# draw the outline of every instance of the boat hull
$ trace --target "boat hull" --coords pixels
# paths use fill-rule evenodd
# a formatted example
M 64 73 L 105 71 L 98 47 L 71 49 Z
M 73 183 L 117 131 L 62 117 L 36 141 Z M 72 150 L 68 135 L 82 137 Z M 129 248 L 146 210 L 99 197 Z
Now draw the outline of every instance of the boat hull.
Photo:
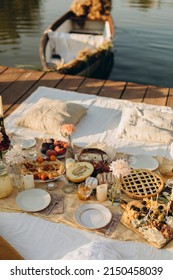
M 56 71 L 63 74 L 66 74 L 93 77 L 96 72 L 102 72 L 100 66 L 104 66 L 102 75 L 106 76 L 106 73 L 110 72 L 110 64 L 112 68 L 113 60 L 113 54 L 112 43 L 115 33 L 113 21 L 111 16 L 107 17 L 106 21 L 98 20 L 95 21 L 91 20 L 80 19 L 76 18 L 72 12 L 68 12 L 59 19 L 49 26 L 45 32 L 40 42 L 40 57 L 43 69 L 46 71 Z M 95 40 L 101 40 L 102 37 L 102 43 L 100 47 L 95 48 L 95 43 L 93 43 L 92 49 L 85 48 L 81 49 L 82 55 L 75 57 L 69 61 L 57 66 L 56 62 L 54 63 L 55 59 L 52 60 L 51 58 L 57 58 L 57 53 L 54 57 L 50 49 L 51 43 L 51 39 L 49 33 L 53 31 L 54 35 L 57 31 L 61 34 L 67 34 L 68 37 L 72 35 L 69 34 L 75 34 L 74 36 L 86 36 L 89 42 L 92 36 Z M 107 31 L 105 40 L 102 33 L 102 32 L 103 27 Z M 79 47 L 78 42 L 75 48 Z M 71 24 L 73 24 L 73 28 L 72 30 Z

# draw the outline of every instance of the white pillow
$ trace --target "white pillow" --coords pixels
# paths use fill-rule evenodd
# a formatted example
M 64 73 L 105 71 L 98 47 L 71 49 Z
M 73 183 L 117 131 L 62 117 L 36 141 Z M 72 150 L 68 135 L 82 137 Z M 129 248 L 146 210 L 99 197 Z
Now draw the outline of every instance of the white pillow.
M 17 121 L 17 125 L 48 133 L 54 134 L 58 134 L 59 129 L 60 125 L 68 123 L 68 124 L 72 124 L 76 125 L 86 113 L 87 112 L 87 108 L 79 104 L 67 102 L 59 100 L 54 100 L 45 98 L 41 98 L 30 110 Z
M 117 138 L 141 142 L 146 142 L 144 143 L 150 142 L 164 144 L 170 144 L 173 140 L 173 112 L 156 112 L 152 110 L 140 110 L 140 111 L 136 108 L 125 108 L 122 112 L 121 120 L 117 130 Z

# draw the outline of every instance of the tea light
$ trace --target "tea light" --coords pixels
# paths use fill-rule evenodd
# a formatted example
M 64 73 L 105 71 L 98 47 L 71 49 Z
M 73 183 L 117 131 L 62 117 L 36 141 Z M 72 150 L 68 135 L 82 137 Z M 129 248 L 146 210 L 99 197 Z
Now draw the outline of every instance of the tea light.
M 108 188 L 107 184 L 101 184 L 103 185 L 98 185 L 96 191 L 96 196 L 98 201 L 103 202 L 107 200 L 107 186 Z
M 24 185 L 24 189 L 28 189 L 35 188 L 35 184 L 33 175 L 30 174 L 28 175 L 23 176 Z

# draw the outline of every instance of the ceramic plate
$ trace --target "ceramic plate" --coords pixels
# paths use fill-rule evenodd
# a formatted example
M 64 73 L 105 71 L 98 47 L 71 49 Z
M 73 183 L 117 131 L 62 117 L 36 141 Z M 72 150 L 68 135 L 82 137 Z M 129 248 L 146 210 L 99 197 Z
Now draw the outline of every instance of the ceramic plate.
M 12 145 L 19 144 L 22 149 L 27 149 L 33 147 L 36 143 L 36 142 L 35 138 L 24 137 L 18 136 L 14 136 L 14 138 L 12 140 Z
M 17 206 L 23 210 L 31 212 L 34 212 L 39 211 L 45 208 L 49 205 L 51 201 L 51 197 L 49 193 L 44 190 L 34 188 L 36 189 L 29 189 L 21 192 L 16 198 L 16 200 Z
M 112 215 L 108 208 L 100 204 L 84 204 L 77 209 L 74 216 L 76 221 L 79 225 L 88 229 L 98 229 L 103 227 L 107 225 L 110 221 L 112 217 Z
M 154 158 L 152 156 L 144 155 L 138 155 L 136 156 L 131 156 L 129 160 L 130 162 L 130 166 L 135 169 L 147 169 L 151 171 L 157 169 L 157 168 L 159 165 L 158 161 Z

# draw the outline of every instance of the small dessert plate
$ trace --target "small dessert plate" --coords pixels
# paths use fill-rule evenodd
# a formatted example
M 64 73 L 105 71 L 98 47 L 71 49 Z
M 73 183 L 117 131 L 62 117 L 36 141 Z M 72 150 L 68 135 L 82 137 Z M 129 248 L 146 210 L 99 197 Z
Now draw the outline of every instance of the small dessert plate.
M 159 164 L 157 160 L 154 157 L 146 155 L 139 155 L 135 156 L 131 156 L 129 159 L 130 166 L 135 169 L 146 169 L 152 171 L 158 168 Z

